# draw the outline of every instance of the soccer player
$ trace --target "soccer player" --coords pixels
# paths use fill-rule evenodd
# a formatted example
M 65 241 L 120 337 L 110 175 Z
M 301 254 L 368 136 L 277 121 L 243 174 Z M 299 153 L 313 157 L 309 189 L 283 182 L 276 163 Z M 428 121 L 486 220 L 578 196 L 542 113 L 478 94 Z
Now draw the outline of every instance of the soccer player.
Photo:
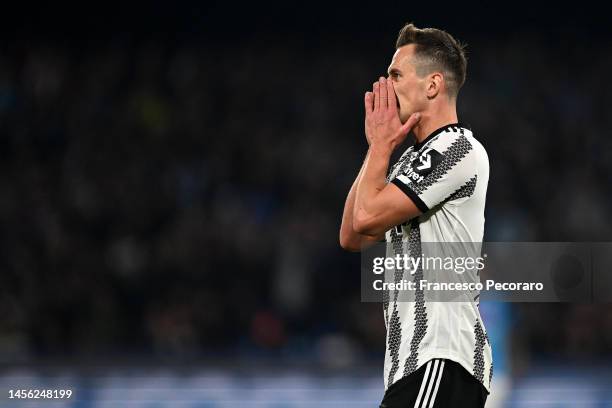
M 489 174 L 488 158 L 485 149 L 474 137 L 471 130 L 458 122 L 456 104 L 459 91 L 465 80 L 467 63 L 463 46 L 445 31 L 432 28 L 420 29 L 408 23 L 400 30 L 387 78 L 381 77 L 365 95 L 365 134 L 369 147 L 364 163 L 346 199 L 340 232 L 340 245 L 347 250 L 358 251 L 382 239 L 391 244 L 406 243 L 398 248 L 416 256 L 421 255 L 421 244 L 428 242 L 447 243 L 451 242 L 481 243 L 483 238 L 485 201 Z M 381 407 L 483 407 L 490 389 L 492 373 L 492 352 L 479 311 L 477 297 L 464 302 L 428 301 L 418 290 L 413 301 L 400 303 L 395 296 L 385 301 L 386 349 L 384 369 L 385 391 Z M 390 155 L 404 140 L 411 130 L 417 142 L 405 151 L 396 164 L 389 170 Z M 424 272 L 420 268 L 414 279 L 422 278 Z

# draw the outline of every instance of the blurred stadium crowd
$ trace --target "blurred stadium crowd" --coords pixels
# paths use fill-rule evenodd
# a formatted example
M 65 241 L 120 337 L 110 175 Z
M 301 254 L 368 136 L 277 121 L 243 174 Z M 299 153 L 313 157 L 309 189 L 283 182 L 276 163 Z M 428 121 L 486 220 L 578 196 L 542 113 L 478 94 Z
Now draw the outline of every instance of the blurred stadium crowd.
M 255 38 L 234 43 L 111 41 L 80 47 L 45 41 L 4 47 L 0 53 L 0 222 L 2 226 L 0 304 L 0 359 L 5 362 L 125 355 L 188 360 L 226 356 L 305 358 L 339 366 L 370 357 L 379 359 L 385 347 L 381 305 L 360 303 L 359 256 L 342 252 L 336 241 L 344 199 L 364 155 L 362 96 L 391 60 L 393 37 L 387 45 L 336 40 L 302 43 L 299 38 Z M 488 150 L 491 165 L 485 238 L 496 241 L 609 241 L 612 237 L 612 139 L 608 137 L 612 124 L 607 105 L 612 56 L 599 51 L 611 46 L 572 35 L 552 43 L 549 38 L 521 32 L 504 39 L 467 38 L 469 59 L 468 79 L 459 99 L 460 121 L 469 124 Z M 612 356 L 612 308 L 600 305 L 514 304 L 511 346 L 516 366 L 545 356 L 582 360 Z

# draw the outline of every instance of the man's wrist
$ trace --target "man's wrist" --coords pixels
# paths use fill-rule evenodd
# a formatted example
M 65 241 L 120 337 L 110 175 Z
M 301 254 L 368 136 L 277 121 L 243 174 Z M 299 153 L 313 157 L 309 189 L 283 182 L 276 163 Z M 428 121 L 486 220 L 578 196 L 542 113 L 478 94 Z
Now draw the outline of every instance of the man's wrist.
M 369 151 L 373 154 L 379 156 L 383 156 L 390 157 L 394 149 L 390 144 L 386 143 L 372 143 L 371 145 L 370 143 Z

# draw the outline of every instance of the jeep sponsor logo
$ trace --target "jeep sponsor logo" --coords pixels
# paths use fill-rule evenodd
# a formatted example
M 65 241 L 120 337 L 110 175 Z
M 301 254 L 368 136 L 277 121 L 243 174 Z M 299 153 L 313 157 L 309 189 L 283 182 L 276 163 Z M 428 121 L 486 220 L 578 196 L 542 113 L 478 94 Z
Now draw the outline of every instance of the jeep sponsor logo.
M 420 183 L 424 178 L 424 176 L 420 175 L 414 171 L 412 167 L 409 167 L 404 173 L 405 176 L 409 179 L 414 182 Z

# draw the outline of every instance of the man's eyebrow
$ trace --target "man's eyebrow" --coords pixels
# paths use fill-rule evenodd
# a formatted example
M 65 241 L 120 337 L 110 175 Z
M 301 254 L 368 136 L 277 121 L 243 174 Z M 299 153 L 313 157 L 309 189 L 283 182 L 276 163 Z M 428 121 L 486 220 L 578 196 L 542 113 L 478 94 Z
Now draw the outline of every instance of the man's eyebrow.
M 401 71 L 399 69 L 395 68 L 390 68 L 388 71 L 388 75 L 399 74 L 401 74 Z

